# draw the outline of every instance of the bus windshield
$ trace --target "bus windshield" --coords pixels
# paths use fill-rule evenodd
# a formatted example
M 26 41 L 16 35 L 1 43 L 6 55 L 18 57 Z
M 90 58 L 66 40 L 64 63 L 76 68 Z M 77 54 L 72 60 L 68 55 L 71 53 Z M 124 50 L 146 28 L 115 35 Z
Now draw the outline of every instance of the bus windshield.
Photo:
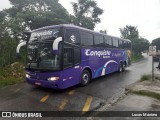
M 27 50 L 27 68 L 33 69 L 46 70 L 59 70 L 60 68 L 60 59 L 59 54 L 54 54 L 53 51 L 53 43 L 57 38 L 62 37 L 62 35 L 60 31 L 60 29 L 52 29 L 54 30 L 49 30 L 34 32 L 31 35 L 31 37 L 28 43 Z

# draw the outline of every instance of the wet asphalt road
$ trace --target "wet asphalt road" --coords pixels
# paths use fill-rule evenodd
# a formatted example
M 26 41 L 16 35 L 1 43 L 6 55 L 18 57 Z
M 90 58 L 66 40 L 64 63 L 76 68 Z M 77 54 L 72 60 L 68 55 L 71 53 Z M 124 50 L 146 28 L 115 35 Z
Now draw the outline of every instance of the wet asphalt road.
M 145 55 L 144 59 L 136 63 L 134 63 L 128 68 L 127 68 L 125 72 L 121 73 L 115 73 L 93 80 L 89 85 L 85 87 L 81 87 L 77 86 L 64 90 L 56 90 L 41 88 L 29 85 L 26 83 L 17 84 L 12 86 L 5 87 L 0 89 L 0 111 L 85 111 L 94 110 L 107 102 L 111 101 L 116 97 L 120 96 L 126 86 L 139 80 L 142 75 L 151 73 L 151 58 L 146 55 Z

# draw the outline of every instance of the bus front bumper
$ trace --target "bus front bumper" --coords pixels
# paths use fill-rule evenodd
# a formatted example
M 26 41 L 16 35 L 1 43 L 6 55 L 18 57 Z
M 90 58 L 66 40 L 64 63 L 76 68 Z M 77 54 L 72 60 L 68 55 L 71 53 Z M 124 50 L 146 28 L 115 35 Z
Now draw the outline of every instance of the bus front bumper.
M 30 84 L 37 86 L 48 88 L 55 89 L 64 89 L 62 84 L 59 80 L 57 81 L 52 81 L 42 80 L 38 80 L 30 78 L 26 78 L 26 81 Z

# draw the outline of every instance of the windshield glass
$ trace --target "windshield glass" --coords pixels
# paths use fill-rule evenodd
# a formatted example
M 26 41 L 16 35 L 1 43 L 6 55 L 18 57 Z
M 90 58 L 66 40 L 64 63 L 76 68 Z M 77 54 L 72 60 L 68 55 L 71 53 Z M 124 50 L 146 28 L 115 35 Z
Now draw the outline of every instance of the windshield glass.
M 55 30 L 51 30 L 39 31 L 31 34 L 31 37 L 28 44 L 27 49 L 28 53 L 27 58 L 28 63 L 27 64 L 27 68 L 37 69 L 46 70 L 46 69 L 53 70 L 58 70 L 60 69 L 60 65 L 59 54 L 54 54 L 53 51 L 53 43 L 56 38 L 62 37 L 62 35 L 60 31 L 57 31 L 60 29 L 53 29 Z

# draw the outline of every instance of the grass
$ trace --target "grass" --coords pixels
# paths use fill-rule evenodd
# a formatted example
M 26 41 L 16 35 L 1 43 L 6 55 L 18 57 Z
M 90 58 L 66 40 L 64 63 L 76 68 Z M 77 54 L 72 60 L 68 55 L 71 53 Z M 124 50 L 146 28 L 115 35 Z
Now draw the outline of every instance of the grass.
M 142 81 L 146 81 L 151 79 L 151 75 L 143 75 L 140 80 L 142 83 Z
M 160 99 L 160 94 L 153 92 L 142 90 L 138 91 L 133 91 L 131 92 L 139 95 L 146 96 L 158 99 L 159 101 Z
M 155 79 L 160 80 L 160 77 L 156 76 L 155 75 Z
M 132 62 L 135 62 L 143 58 L 144 56 L 140 54 L 141 55 L 133 55 L 132 58 Z
M 13 77 L 9 77 L 11 78 L 7 78 L 3 80 L 0 80 L 0 87 L 2 87 L 7 85 L 11 85 L 24 81 L 21 79 L 15 78 Z
M 7 85 L 11 85 L 24 81 L 25 77 L 24 70 L 24 65 L 20 63 L 17 62 L 13 64 L 12 65 L 1 68 L 0 69 L 0 87 L 6 86 Z

